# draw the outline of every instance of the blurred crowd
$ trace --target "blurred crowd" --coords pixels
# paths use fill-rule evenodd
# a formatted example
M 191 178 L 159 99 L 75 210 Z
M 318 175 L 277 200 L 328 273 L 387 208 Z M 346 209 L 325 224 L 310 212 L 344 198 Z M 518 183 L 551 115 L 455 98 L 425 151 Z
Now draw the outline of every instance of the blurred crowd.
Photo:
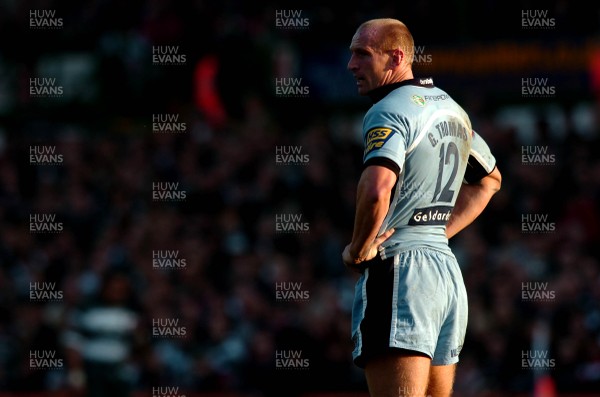
M 49 1 L 4 2 L 0 20 L 0 270 L 0 389 L 14 391 L 57 390 L 89 391 L 91 396 L 128 396 L 133 390 L 158 395 L 169 387 L 192 391 L 245 393 L 250 396 L 298 395 L 317 391 L 366 391 L 363 373 L 351 363 L 350 315 L 356 275 L 344 268 L 339 257 L 352 232 L 356 186 L 362 165 L 361 121 L 369 104 L 356 96 L 350 77 L 343 79 L 347 43 L 358 24 L 368 17 L 387 14 L 417 20 L 427 17 L 428 1 L 418 1 L 412 10 L 363 5 L 344 19 L 323 3 L 298 5 L 310 19 L 311 27 L 304 33 L 274 29 L 275 2 L 259 9 L 239 2 L 96 1 L 71 4 Z M 525 105 L 520 108 L 532 121 L 526 137 L 517 125 L 502 121 L 518 117 L 514 109 L 499 120 L 498 109 L 486 105 L 489 94 L 472 88 L 458 93 L 478 132 L 489 142 L 503 176 L 503 187 L 477 221 L 450 242 L 462 267 L 469 297 L 469 326 L 454 389 L 460 396 L 481 396 L 488 392 L 523 393 L 532 390 L 535 379 L 546 369 L 559 391 L 590 392 L 600 387 L 600 149 L 597 99 L 560 104 L 550 114 Z M 279 97 L 273 85 L 275 77 L 310 77 L 310 93 L 304 97 Z M 58 98 L 32 98 L 29 92 L 30 77 L 55 76 L 66 92 Z M 39 31 L 29 28 L 29 9 L 55 9 L 64 22 L 62 29 Z M 154 65 L 151 56 L 154 46 L 177 46 L 186 57 L 182 65 Z M 153 131 L 153 115 L 173 115 L 186 126 L 179 132 Z M 31 232 L 33 214 L 49 214 L 61 228 L 55 233 Z M 536 370 L 523 367 L 522 356 L 531 351 L 544 352 L 555 363 Z M 535 164 L 523 162 L 524 146 L 547 148 L 554 161 Z M 63 157 L 53 163 L 32 164 L 31 146 L 50 148 Z M 175 198 L 155 200 L 156 183 L 176 183 Z M 439 40 L 474 40 L 476 29 Z M 551 7 L 556 16 L 572 11 L 558 0 Z M 523 289 L 543 291 L 542 298 L 524 300 Z M 420 26 L 412 34 L 432 40 L 437 35 Z M 523 223 L 546 226 L 546 232 L 524 232 Z M 280 161 L 288 149 L 301 155 L 296 162 Z M 166 257 L 178 265 L 163 267 L 154 259 Z M 336 95 L 324 95 L 332 81 L 338 83 Z M 282 223 L 302 226 L 282 232 Z M 561 126 L 554 125 L 557 113 L 563 117 Z M 530 214 L 546 216 L 532 221 Z

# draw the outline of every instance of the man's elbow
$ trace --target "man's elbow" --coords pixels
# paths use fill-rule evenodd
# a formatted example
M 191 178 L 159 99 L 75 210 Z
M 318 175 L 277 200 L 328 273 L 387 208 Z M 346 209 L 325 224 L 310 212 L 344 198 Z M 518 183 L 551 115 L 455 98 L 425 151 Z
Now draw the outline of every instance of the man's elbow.
M 501 188 L 502 182 L 502 176 L 497 166 L 496 166 L 492 172 L 481 181 L 484 188 L 489 192 L 490 196 L 492 196 L 498 192 Z

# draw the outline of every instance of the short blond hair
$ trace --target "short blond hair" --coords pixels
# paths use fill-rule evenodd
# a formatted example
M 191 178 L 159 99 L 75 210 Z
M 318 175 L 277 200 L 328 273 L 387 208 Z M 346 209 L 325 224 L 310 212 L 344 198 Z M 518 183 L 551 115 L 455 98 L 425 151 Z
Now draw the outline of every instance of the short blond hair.
M 412 65 L 414 54 L 414 40 L 407 26 L 402 22 L 396 19 L 390 18 L 379 18 L 369 20 L 361 24 L 357 31 L 365 29 L 371 29 L 376 34 L 375 41 L 377 44 L 376 48 L 382 51 L 394 50 L 399 48 L 404 52 L 407 64 Z

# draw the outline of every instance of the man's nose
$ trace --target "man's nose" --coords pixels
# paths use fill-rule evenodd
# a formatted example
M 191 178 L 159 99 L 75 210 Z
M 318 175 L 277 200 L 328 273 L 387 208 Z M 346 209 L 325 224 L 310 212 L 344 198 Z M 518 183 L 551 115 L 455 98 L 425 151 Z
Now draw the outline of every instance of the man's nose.
M 347 65 L 347 69 L 351 71 L 355 69 L 356 69 L 356 65 L 354 59 L 354 57 L 351 57 L 349 60 Z

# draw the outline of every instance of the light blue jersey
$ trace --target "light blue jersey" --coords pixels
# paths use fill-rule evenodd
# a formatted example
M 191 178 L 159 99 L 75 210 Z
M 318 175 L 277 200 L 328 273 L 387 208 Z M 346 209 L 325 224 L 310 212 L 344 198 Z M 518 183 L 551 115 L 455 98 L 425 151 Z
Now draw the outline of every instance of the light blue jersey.
M 375 102 L 366 114 L 363 123 L 365 150 L 363 159 L 365 166 L 377 164 L 386 166 L 398 172 L 399 176 L 390 204 L 389 210 L 380 230 L 380 234 L 394 227 L 395 232 L 382 246 L 381 259 L 393 257 L 396 253 L 409 249 L 428 247 L 451 253 L 445 233 L 446 224 L 449 219 L 462 183 L 475 182 L 494 170 L 496 162 L 486 142 L 473 131 L 468 115 L 447 93 L 433 85 L 432 78 L 409 80 L 375 90 L 371 96 Z

